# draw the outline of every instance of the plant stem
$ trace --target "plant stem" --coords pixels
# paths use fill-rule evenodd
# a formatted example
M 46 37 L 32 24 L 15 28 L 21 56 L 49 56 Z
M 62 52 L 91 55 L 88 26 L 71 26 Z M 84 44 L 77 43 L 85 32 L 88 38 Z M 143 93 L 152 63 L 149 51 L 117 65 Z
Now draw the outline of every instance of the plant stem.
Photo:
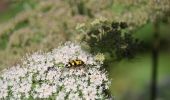
M 151 84 L 151 93 L 150 100 L 156 100 L 157 96 L 157 86 L 158 72 L 158 65 L 159 51 L 159 41 L 160 43 L 159 38 L 159 30 L 160 32 L 159 27 L 159 21 L 157 18 L 154 23 L 154 34 L 153 39 L 154 37 L 153 41 L 152 56 L 152 69 Z

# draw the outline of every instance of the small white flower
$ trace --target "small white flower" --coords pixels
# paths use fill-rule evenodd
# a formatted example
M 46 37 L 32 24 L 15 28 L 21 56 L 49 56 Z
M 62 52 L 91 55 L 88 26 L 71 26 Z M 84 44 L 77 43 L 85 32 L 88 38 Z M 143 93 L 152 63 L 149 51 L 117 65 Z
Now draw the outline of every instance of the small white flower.
M 56 100 L 65 100 L 66 93 L 64 91 L 60 91 L 56 97 Z

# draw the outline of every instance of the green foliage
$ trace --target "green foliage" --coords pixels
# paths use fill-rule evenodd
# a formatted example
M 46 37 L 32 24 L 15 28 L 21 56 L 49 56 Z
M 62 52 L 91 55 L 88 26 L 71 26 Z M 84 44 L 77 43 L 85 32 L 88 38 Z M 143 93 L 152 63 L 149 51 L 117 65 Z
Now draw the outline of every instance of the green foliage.
M 11 29 L 5 33 L 0 36 L 0 49 L 4 50 L 4 48 L 5 50 L 9 42 L 9 39 L 12 33 L 15 31 L 28 25 L 28 22 L 27 21 L 23 21 L 23 22 L 16 24 L 16 26 L 12 29 Z M 19 47 L 21 46 L 17 45 L 15 46 Z
M 113 4 L 111 8 L 114 12 L 118 13 L 122 13 L 125 9 L 125 6 L 122 4 L 115 4 L 114 5 Z
M 101 18 L 102 19 L 97 19 L 90 24 L 89 27 L 84 26 L 80 25 L 79 24 L 78 30 L 84 32 L 84 36 L 82 41 L 85 41 L 88 46 L 90 47 L 90 51 L 93 53 L 101 52 L 102 53 L 109 53 L 109 54 L 112 58 L 113 59 L 117 59 L 119 60 L 123 58 L 132 58 L 140 48 L 141 44 L 141 42 L 137 39 L 136 39 L 129 33 L 127 29 L 128 27 L 127 23 L 123 22 L 114 22 L 110 23 L 110 22 L 106 20 Z
M 11 0 L 7 1 L 7 5 L 10 7 L 6 8 L 6 10 L 5 11 L 0 13 L 0 22 L 4 22 L 10 19 L 11 18 L 15 17 L 17 14 L 23 10 L 28 8 L 29 7 L 34 8 L 36 5 L 36 1 L 32 0 L 18 0 L 20 1 L 16 0 L 12 0 L 10 1 Z
M 41 41 L 44 37 L 44 35 L 39 33 L 40 34 L 35 34 L 34 37 L 31 38 L 30 41 L 36 43 L 40 43 Z
M 4 50 L 6 47 L 8 43 L 9 35 L 7 34 L 3 34 L 0 38 L 0 50 Z
M 87 16 L 91 18 L 95 17 L 94 16 L 93 9 L 94 11 L 93 7 L 88 7 L 87 3 L 88 4 L 92 3 L 90 1 L 82 0 L 81 1 L 77 0 L 73 0 L 71 1 L 67 1 L 70 6 L 71 9 L 72 7 L 72 11 L 71 11 L 73 16 L 77 15 L 78 14 L 83 16 Z M 92 2 L 94 2 L 93 0 Z M 100 0 L 99 2 L 101 2 Z

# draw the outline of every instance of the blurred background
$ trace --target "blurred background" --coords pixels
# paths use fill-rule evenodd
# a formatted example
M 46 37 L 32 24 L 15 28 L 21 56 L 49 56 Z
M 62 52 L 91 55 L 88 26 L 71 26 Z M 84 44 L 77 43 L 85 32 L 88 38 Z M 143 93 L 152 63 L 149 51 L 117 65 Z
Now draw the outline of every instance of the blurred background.
M 23 57 L 28 53 L 30 54 L 33 52 L 41 50 L 44 51 L 48 51 L 52 49 L 57 47 L 60 43 L 64 43 L 66 41 L 80 41 L 80 35 L 75 30 L 76 25 L 79 23 L 84 23 L 89 22 L 93 20 L 102 16 L 110 20 L 117 21 L 122 21 L 127 22 L 129 26 L 129 30 L 133 35 L 135 37 L 143 41 L 144 43 L 144 50 L 137 53 L 133 59 L 123 59 L 119 61 L 115 61 L 109 65 L 108 69 L 109 73 L 109 76 L 112 80 L 112 82 L 110 90 L 113 96 L 115 96 L 116 100 L 149 100 L 150 92 L 150 86 L 152 71 L 152 48 L 154 37 L 156 31 L 159 35 L 159 40 L 160 44 L 159 48 L 158 65 L 158 83 L 157 87 L 158 91 L 158 95 L 157 96 L 158 100 L 170 100 L 170 38 L 170 0 L 47 0 L 0 0 L 0 70 L 7 67 L 14 65 L 20 62 Z M 156 27 L 155 22 L 157 25 Z

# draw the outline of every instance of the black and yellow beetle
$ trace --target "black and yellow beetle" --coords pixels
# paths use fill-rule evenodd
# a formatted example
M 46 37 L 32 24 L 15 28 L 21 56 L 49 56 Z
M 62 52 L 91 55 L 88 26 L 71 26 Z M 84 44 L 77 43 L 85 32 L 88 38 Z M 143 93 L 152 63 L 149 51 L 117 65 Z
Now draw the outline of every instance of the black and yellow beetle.
M 76 67 L 84 66 L 85 65 L 84 61 L 83 61 L 80 59 L 76 58 L 75 60 L 71 60 L 67 63 L 69 64 L 66 64 L 66 66 L 67 68 Z

